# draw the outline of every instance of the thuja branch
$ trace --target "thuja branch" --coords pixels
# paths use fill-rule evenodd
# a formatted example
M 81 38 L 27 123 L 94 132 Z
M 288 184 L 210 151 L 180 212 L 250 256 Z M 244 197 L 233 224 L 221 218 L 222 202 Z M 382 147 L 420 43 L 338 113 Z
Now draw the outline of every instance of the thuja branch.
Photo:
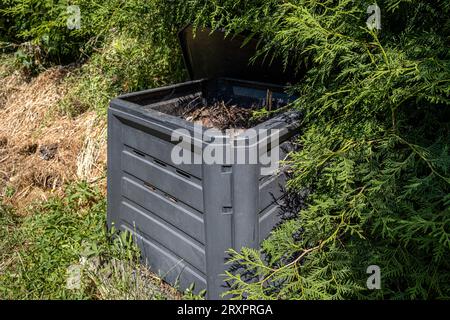
M 303 258 L 308 254 L 312 252 L 321 248 L 322 247 L 322 243 L 318 245 L 309 249 L 305 249 L 296 259 L 289 263 L 277 269 L 272 269 L 272 273 L 270 273 L 267 277 L 262 280 L 258 282 L 261 286 L 276 274 L 283 270 L 295 265 Z

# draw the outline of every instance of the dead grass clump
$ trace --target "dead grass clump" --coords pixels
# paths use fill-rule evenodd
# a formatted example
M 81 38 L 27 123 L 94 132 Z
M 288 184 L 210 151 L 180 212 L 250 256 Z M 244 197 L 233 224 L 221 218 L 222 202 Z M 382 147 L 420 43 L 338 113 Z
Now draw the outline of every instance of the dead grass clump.
M 0 77 L 0 110 L 4 108 L 6 102 L 10 96 L 21 89 L 24 83 L 26 83 L 27 79 L 21 72 L 15 71 L 11 75 L 4 77 Z
M 46 200 L 50 193 L 61 193 L 61 188 L 66 182 L 80 179 L 94 180 L 103 176 L 106 157 L 105 129 L 106 125 L 104 120 L 98 118 L 97 114 L 93 112 L 87 112 L 75 118 L 67 116 L 61 116 L 58 112 L 58 104 L 67 92 L 67 88 L 63 81 L 69 72 L 67 68 L 58 67 L 47 70 L 28 82 L 16 74 L 11 75 L 0 80 L 8 86 L 0 86 L 0 97 L 5 97 L 0 102 L 0 189 L 3 195 L 7 189 L 9 194 L 3 201 L 20 209 L 37 200 Z M 12 90 L 9 84 L 15 84 Z M 80 161 L 80 157 L 85 160 Z
M 76 172 L 78 179 L 85 180 L 92 182 L 101 178 L 104 177 L 106 161 L 107 126 L 105 121 L 97 117 L 89 116 L 84 126 L 85 130 L 83 144 L 81 150 L 76 159 L 76 165 L 77 169 Z

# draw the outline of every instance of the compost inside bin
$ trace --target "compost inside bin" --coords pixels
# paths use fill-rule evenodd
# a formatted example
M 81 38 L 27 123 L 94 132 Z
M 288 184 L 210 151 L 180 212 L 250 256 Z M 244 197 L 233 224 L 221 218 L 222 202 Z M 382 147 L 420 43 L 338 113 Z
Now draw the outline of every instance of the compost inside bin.
M 203 126 L 207 128 L 213 128 L 221 130 L 232 129 L 247 129 L 257 124 L 258 118 L 253 118 L 253 112 L 257 108 L 245 108 L 234 105 L 228 105 L 223 101 L 219 101 L 209 106 L 186 108 L 183 112 L 182 117 L 186 120 Z
M 268 115 L 263 113 L 258 115 L 255 114 L 255 111 L 269 110 L 273 108 L 268 108 L 264 105 L 257 105 L 255 104 L 243 106 L 234 103 L 221 100 L 204 104 L 200 99 L 194 99 L 190 101 L 181 101 L 176 104 L 160 106 L 153 109 L 154 110 L 175 116 L 209 129 L 211 128 L 219 130 L 223 132 L 226 131 L 232 136 L 238 135 L 246 130 L 255 126 L 269 119 L 277 114 L 275 106 Z

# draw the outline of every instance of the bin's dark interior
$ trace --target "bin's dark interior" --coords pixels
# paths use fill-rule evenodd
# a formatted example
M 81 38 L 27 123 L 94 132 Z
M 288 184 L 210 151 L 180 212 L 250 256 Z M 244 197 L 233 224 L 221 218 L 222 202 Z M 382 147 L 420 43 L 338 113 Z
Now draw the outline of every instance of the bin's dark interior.
M 218 103 L 223 102 L 227 106 L 234 106 L 240 108 L 246 108 L 254 110 L 264 108 L 268 109 L 269 104 L 272 112 L 275 111 L 285 106 L 290 102 L 295 99 L 282 91 L 284 87 L 273 85 L 232 79 L 220 78 L 219 79 L 194 81 L 170 87 L 147 91 L 122 97 L 125 100 L 141 106 L 142 111 L 149 110 L 156 111 L 181 118 L 187 109 L 192 110 L 197 108 L 210 107 Z M 268 119 L 260 119 L 260 123 Z M 267 98 L 271 99 L 270 104 Z M 273 115 L 278 115 L 274 112 Z

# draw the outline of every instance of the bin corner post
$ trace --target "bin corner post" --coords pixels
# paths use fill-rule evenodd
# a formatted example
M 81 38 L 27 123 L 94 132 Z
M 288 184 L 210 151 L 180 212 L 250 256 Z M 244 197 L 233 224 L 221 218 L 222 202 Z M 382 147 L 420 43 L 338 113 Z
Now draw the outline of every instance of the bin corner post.
M 258 249 L 260 244 L 259 233 L 259 186 L 260 166 L 255 164 L 235 164 L 233 167 L 232 181 L 233 215 L 232 223 L 233 233 L 233 247 L 237 252 L 243 247 Z
M 208 300 L 217 300 L 222 298 L 221 294 L 226 290 L 224 283 L 224 273 L 227 268 L 226 261 L 226 251 L 232 247 L 232 229 L 231 224 L 232 212 L 227 200 L 231 197 L 230 183 L 231 175 L 231 166 L 224 166 L 216 164 L 202 164 L 203 176 L 204 217 L 206 243 L 207 293 Z
M 121 195 L 120 193 L 121 183 L 120 179 L 122 142 L 121 131 L 121 125 L 119 120 L 111 109 L 108 109 L 107 148 L 107 225 L 110 230 L 113 224 L 114 223 L 118 223 L 118 211 L 120 204 Z

